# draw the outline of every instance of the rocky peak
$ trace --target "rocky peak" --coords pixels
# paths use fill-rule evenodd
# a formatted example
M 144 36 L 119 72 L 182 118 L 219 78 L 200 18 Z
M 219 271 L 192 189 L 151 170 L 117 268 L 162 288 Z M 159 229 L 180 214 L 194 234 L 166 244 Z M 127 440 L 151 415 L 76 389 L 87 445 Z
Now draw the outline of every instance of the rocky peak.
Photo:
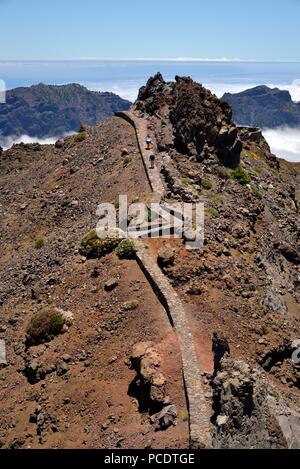
M 162 120 L 162 127 L 157 138 L 159 147 L 163 150 L 175 149 L 178 153 L 190 156 L 201 162 L 213 155 L 217 157 L 225 166 L 234 167 L 239 166 L 242 145 L 238 137 L 238 131 L 232 120 L 232 112 L 230 106 L 220 100 L 208 90 L 188 77 L 175 77 L 175 82 L 165 82 L 163 76 L 159 73 L 148 80 L 146 86 L 141 88 L 134 109 L 150 116 L 155 116 Z

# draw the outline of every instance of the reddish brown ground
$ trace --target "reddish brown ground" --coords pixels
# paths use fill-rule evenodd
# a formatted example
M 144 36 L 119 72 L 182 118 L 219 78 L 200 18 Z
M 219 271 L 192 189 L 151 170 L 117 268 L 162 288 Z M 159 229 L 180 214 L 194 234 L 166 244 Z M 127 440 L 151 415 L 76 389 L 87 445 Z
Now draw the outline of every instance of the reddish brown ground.
M 100 260 L 83 260 L 77 250 L 82 235 L 96 224 L 97 218 L 95 213 L 98 202 L 113 202 L 122 193 L 128 194 L 129 201 L 138 195 L 142 201 L 149 192 L 133 129 L 120 119 L 113 118 L 88 131 L 87 139 L 82 144 L 74 144 L 70 137 L 62 150 L 45 147 L 35 153 L 31 147 L 14 147 L 1 162 L 1 206 L 3 223 L 0 266 L 2 273 L 1 337 L 6 341 L 8 366 L 0 370 L 0 445 L 5 447 L 60 448 L 118 448 L 142 448 L 150 444 L 153 448 L 179 448 L 188 446 L 188 424 L 180 358 L 176 337 L 162 308 L 135 261 L 120 261 L 114 253 Z M 164 432 L 155 432 L 148 415 L 139 413 L 136 398 L 128 396 L 128 388 L 136 374 L 128 365 L 133 344 L 146 340 L 154 341 L 161 356 L 161 369 L 167 380 L 167 389 L 171 402 L 176 404 L 178 411 L 178 424 Z M 74 323 L 66 334 L 58 336 L 49 344 L 33 347 L 26 355 L 24 345 L 26 326 L 33 313 L 45 306 L 61 308 L 73 312 Z M 36 384 L 29 384 L 23 373 L 26 356 L 36 360 L 42 368 L 58 364 L 66 353 L 71 357 L 66 374 L 58 377 L 55 371 Z M 37 423 L 30 423 L 30 414 L 40 405 L 44 421 L 42 435 L 37 435 Z M 139 306 L 135 311 L 123 312 L 122 303 L 133 299 L 138 300 Z M 104 292 L 104 283 L 113 277 L 118 279 L 118 285 L 112 293 Z M 122 161 L 121 151 L 125 146 L 133 160 L 125 167 Z M 33 244 L 37 238 L 44 238 L 44 247 L 38 251 Z M 99 277 L 91 276 L 96 268 Z M 70 205 L 74 199 L 79 203 Z

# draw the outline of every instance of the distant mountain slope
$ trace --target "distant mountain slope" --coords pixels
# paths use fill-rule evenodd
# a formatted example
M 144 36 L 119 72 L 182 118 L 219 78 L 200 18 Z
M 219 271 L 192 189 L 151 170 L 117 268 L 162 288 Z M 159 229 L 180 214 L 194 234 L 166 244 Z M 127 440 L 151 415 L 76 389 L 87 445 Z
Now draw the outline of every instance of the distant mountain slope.
M 31 136 L 42 138 L 57 136 L 61 136 L 67 132 L 77 130 L 81 123 L 93 125 L 100 121 L 104 118 L 112 116 L 116 111 L 125 110 L 130 107 L 130 102 L 123 99 L 113 93 L 105 92 L 94 92 L 78 84 L 70 84 L 59 86 L 40 84 L 29 87 L 22 87 L 11 90 L 7 92 L 7 103 L 0 105 L 0 137 L 14 136 L 18 137 L 25 134 Z
M 240 125 L 257 126 L 263 128 L 273 128 L 284 125 L 291 126 L 296 126 L 300 125 L 300 103 L 296 103 L 292 101 L 290 93 L 276 88 L 272 89 L 266 86 L 259 86 L 237 94 L 225 93 L 221 99 L 226 102 L 232 107 L 234 120 L 236 124 Z

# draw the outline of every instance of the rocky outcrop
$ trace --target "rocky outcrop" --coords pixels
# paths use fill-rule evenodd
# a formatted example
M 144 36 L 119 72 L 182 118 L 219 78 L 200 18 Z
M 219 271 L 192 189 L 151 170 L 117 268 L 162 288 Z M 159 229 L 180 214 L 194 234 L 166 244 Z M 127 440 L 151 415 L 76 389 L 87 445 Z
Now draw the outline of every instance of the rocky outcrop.
M 300 448 L 300 414 L 297 409 L 293 409 L 287 405 L 277 389 L 271 385 L 264 373 L 258 369 L 254 369 L 244 362 L 232 359 L 228 354 L 218 364 L 218 371 L 212 382 L 213 394 L 213 405 L 215 413 L 213 419 L 216 427 L 214 441 L 214 447 L 219 448 L 262 448 L 266 449 L 289 448 Z
M 174 265 L 175 259 L 175 254 L 174 250 L 169 244 L 162 246 L 158 252 L 158 256 L 157 260 L 158 264 L 162 269 L 166 267 Z
M 141 342 L 134 346 L 130 359 L 132 368 L 136 371 L 137 375 L 131 387 L 139 402 L 141 410 L 147 410 L 151 413 L 162 409 L 166 401 L 166 380 L 160 368 L 161 360 L 159 353 L 151 342 Z
M 210 158 L 217 157 L 225 165 L 233 168 L 239 165 L 242 144 L 238 137 L 238 131 L 232 120 L 232 112 L 230 107 L 219 99 L 208 90 L 188 77 L 176 77 L 174 82 L 165 82 L 160 73 L 148 80 L 146 86 L 140 90 L 134 109 L 161 119 L 162 130 L 158 133 L 158 149 L 165 151 L 174 147 L 180 154 L 187 154 L 193 157 L 199 162 Z
M 212 349 L 214 357 L 214 370 L 216 374 L 219 370 L 220 370 L 222 357 L 223 358 L 225 354 L 230 354 L 230 350 L 229 345 L 227 339 L 222 333 L 218 332 L 214 332 L 212 340 L 213 346 L 212 344 Z

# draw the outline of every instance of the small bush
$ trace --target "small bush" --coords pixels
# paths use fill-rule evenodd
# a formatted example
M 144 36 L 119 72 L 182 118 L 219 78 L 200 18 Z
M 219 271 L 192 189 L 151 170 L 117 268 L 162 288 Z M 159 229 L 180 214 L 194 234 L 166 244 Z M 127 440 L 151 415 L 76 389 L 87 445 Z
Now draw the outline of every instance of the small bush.
M 123 305 L 124 310 L 127 311 L 132 311 L 138 308 L 139 306 L 139 302 L 136 300 L 130 300 L 132 301 L 125 302 Z
M 251 179 L 246 170 L 240 166 L 233 170 L 232 169 L 232 174 L 235 179 L 237 179 L 240 184 L 245 185 L 250 184 L 251 180 Z
M 261 200 L 263 197 L 261 193 L 255 185 L 251 185 L 251 189 L 254 196 Z
M 123 157 L 123 162 L 124 166 L 126 166 L 132 161 L 132 157 L 128 156 L 124 158 Z
M 74 137 L 74 142 L 79 143 L 85 140 L 86 138 L 86 134 L 85 132 L 81 132 L 77 134 Z
M 136 204 L 140 202 L 140 201 L 139 197 L 134 197 L 132 200 L 132 204 Z
M 44 245 L 44 240 L 41 238 L 40 238 L 36 240 L 35 243 L 35 248 L 37 249 L 41 249 Z
M 219 211 L 215 208 L 212 207 L 208 209 L 208 213 L 214 218 L 218 218 L 220 216 Z
M 81 124 L 78 130 L 78 133 L 82 133 L 86 131 L 86 129 L 84 125 L 82 124 Z
M 137 253 L 137 249 L 132 239 L 125 239 L 117 246 L 116 251 L 117 254 L 120 259 L 133 259 L 135 256 L 136 251 Z
M 221 166 L 218 166 L 216 170 L 216 173 L 221 179 L 226 180 L 230 179 L 231 175 L 229 169 L 225 167 Z
M 193 183 L 193 181 L 189 178 L 181 178 L 181 183 L 185 185 L 189 185 Z
M 202 187 L 207 190 L 208 190 L 212 189 L 213 185 L 211 181 L 207 179 L 202 179 L 201 182 Z
M 120 237 L 114 236 L 101 239 L 98 237 L 96 229 L 92 229 L 83 237 L 81 241 L 79 250 L 80 254 L 90 259 L 96 258 L 100 258 L 110 253 L 119 245 L 122 240 Z
M 147 215 L 146 213 L 148 223 L 150 223 L 152 220 L 152 215 L 153 213 L 153 218 L 155 218 L 155 213 L 151 211 L 151 210 L 148 206 L 147 208 Z
M 249 158 L 249 157 L 255 160 L 259 160 L 260 159 L 258 155 L 257 154 L 246 149 L 244 149 L 243 152 L 244 155 Z
M 47 310 L 43 310 L 33 316 L 29 322 L 26 331 L 26 339 L 27 345 L 36 345 L 52 340 L 54 336 L 55 336 L 61 333 L 64 323 L 64 319 L 61 313 Z
M 120 205 L 119 199 L 116 199 L 114 202 L 114 207 L 117 209 L 119 209 Z
M 217 204 L 222 202 L 222 198 L 221 195 L 217 194 L 212 194 L 209 198 L 215 203 Z

